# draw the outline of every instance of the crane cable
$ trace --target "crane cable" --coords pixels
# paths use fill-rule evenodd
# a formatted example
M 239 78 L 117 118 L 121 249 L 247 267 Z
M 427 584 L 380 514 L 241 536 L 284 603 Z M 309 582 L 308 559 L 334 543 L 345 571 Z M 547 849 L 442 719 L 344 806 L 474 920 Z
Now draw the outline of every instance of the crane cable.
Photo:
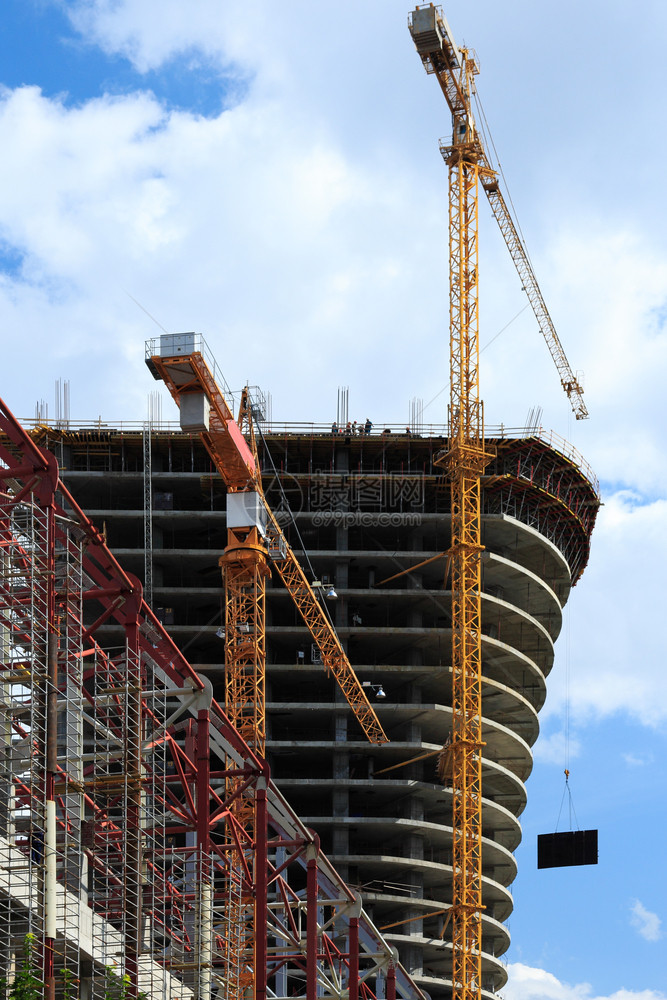
M 578 820 L 574 806 L 572 795 L 569 783 L 570 770 L 566 768 L 564 771 L 565 779 L 565 785 L 562 796 L 555 831 L 557 833 L 563 807 L 563 803 L 567 793 L 568 799 L 568 811 L 569 831 L 573 832 L 573 816 L 576 826 L 576 830 L 580 829 Z
M 557 831 L 566 793 L 568 797 L 569 829 L 573 830 L 572 821 L 573 816 L 579 828 L 569 783 L 570 771 L 570 679 L 571 657 L 571 615 L 569 606 L 566 613 L 565 713 L 565 766 L 564 771 L 565 783 L 556 825 Z M 481 131 L 484 137 L 485 149 L 492 149 L 494 161 L 489 164 L 500 174 L 512 213 L 513 221 L 520 236 L 526 258 L 532 269 L 532 263 L 510 190 L 486 116 L 481 100 L 475 89 L 473 95 L 479 118 Z M 507 324 L 485 346 L 482 350 L 489 346 L 506 328 Z M 568 438 L 571 439 L 570 429 L 572 413 L 568 414 Z M 510 322 L 514 321 L 524 310 L 522 309 Z M 523 308 L 528 308 L 529 302 Z
M 570 678 L 571 656 L 571 623 L 570 608 L 568 607 L 566 615 L 565 632 L 565 698 L 564 715 L 565 737 L 565 766 L 564 770 L 565 782 L 555 829 L 557 831 L 560 820 L 566 793 L 568 798 L 568 808 L 569 830 L 573 831 L 573 816 L 578 831 L 579 825 L 574 807 L 571 789 L 569 784 L 570 770 Z
M 482 347 L 480 349 L 480 354 L 490 346 L 529 306 L 531 304 L 528 302 Z M 446 385 L 427 403 L 422 407 L 422 412 L 440 397 L 450 386 Z
M 512 219 L 521 239 L 525 256 L 533 270 L 533 266 L 527 247 L 525 238 L 520 224 L 507 179 L 500 161 L 497 149 L 478 93 L 474 91 L 474 100 L 482 124 L 481 129 L 485 142 L 485 149 L 492 148 L 495 164 L 490 159 L 490 165 L 502 178 L 503 184 L 511 210 Z

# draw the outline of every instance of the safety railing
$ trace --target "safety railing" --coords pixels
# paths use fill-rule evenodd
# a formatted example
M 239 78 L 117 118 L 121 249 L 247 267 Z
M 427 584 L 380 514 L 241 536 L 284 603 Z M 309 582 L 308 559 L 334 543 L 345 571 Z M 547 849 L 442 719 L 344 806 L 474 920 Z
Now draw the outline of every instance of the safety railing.
M 265 437 L 290 435 L 364 440 L 381 438 L 406 440 L 411 438 L 422 439 L 434 438 L 443 439 L 447 437 L 447 425 L 435 423 L 422 425 L 416 430 L 391 422 L 374 423 L 369 433 L 365 433 L 363 425 L 358 424 L 356 430 L 337 427 L 335 431 L 330 423 L 301 421 L 285 422 L 272 421 L 262 423 L 262 430 Z M 575 465 L 599 495 L 599 479 L 577 448 L 556 432 L 542 427 L 511 427 L 501 424 L 485 426 L 486 439 L 514 440 L 525 438 L 536 438 L 556 450 Z M 146 421 L 123 421 L 111 422 L 100 420 L 47 420 L 34 418 L 21 420 L 23 426 L 29 429 L 46 428 L 73 434 L 92 432 L 109 435 L 118 434 L 143 434 L 146 426 Z M 158 420 L 151 424 L 151 433 L 156 436 L 181 433 L 179 423 L 175 421 Z M 236 394 L 230 392 L 230 399 Z

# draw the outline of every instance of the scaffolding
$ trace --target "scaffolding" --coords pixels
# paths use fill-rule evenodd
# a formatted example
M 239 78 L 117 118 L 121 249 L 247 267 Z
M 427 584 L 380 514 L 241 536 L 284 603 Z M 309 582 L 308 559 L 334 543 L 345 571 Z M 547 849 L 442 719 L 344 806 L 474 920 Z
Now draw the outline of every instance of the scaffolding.
M 60 482 L 56 458 L 33 442 L 0 400 L 0 978 L 11 984 L 28 973 L 48 1000 L 128 998 L 235 998 L 251 960 L 257 997 L 332 997 L 419 1000 L 423 996 L 351 891 L 320 851 L 317 836 L 303 825 L 271 781 L 265 761 L 246 744 L 212 696 L 211 685 L 190 667 L 143 599 L 139 581 L 120 567 L 99 532 Z M 253 905 L 257 938 L 251 958 L 234 945 L 242 909 Z M 112 648 L 99 642 L 99 632 L 108 621 L 122 626 L 122 641 Z M 249 829 L 237 821 L 238 812 L 250 809 L 254 820 Z
M 144 518 L 144 597 L 148 605 L 152 607 L 153 603 L 153 506 L 152 483 L 152 423 L 148 420 L 144 425 L 142 433 L 143 453 Z

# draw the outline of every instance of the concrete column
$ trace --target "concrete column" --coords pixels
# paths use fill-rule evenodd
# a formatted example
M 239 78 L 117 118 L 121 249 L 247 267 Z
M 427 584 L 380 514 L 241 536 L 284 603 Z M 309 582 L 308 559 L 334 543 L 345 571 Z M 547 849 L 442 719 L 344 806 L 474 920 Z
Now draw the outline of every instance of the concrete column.
M 414 721 L 407 724 L 405 736 L 406 740 L 418 747 L 421 741 L 421 726 L 418 722 Z M 405 770 L 411 779 L 420 780 L 422 775 L 421 762 L 417 762 L 406 766 Z
M 347 824 L 336 825 L 336 819 L 347 819 L 349 815 L 349 791 L 347 783 L 349 779 L 349 752 L 335 750 L 333 764 L 333 779 L 340 782 L 339 786 L 334 788 L 332 795 L 332 810 L 334 821 L 332 840 L 332 847 L 334 855 L 347 855 L 349 851 L 349 829 Z M 345 744 L 347 737 L 347 714 L 335 714 L 335 733 L 336 743 Z M 346 879 L 348 866 L 337 862 L 337 867 L 342 877 Z M 336 702 L 347 704 L 341 691 L 336 689 Z
M 335 587 L 339 596 L 335 604 L 334 620 L 338 627 L 346 627 L 348 623 L 348 597 L 342 592 L 348 588 L 349 578 L 349 572 L 348 559 L 336 559 L 335 568 Z M 349 532 L 347 527 L 337 526 L 336 531 L 336 551 L 347 551 L 349 544 Z
M 407 664 L 411 666 L 421 666 L 423 663 L 423 650 L 418 645 L 414 645 L 409 650 L 406 657 Z M 418 571 L 406 574 L 405 578 L 406 582 L 405 585 L 408 590 L 421 590 L 423 579 L 421 571 Z M 424 624 L 423 611 L 412 608 L 408 611 L 407 620 L 408 627 L 417 628 L 421 628 Z

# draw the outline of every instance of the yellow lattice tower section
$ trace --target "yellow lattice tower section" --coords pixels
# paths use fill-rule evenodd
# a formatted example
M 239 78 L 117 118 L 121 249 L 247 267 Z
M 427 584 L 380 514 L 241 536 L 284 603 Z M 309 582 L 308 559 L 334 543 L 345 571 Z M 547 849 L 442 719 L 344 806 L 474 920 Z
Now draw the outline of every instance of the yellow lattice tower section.
M 453 879 L 452 902 L 452 981 L 455 1000 L 470 1000 L 481 997 L 482 884 L 481 830 L 482 819 L 481 579 L 480 558 L 481 550 L 480 476 L 491 457 L 485 450 L 482 405 L 479 392 L 478 257 L 478 200 L 479 170 L 474 134 L 462 115 L 448 158 L 450 191 L 449 222 L 450 268 L 450 385 L 449 450 L 443 459 L 451 479 L 452 671 L 452 779 Z M 469 87 L 467 75 L 462 78 Z
M 229 529 L 227 547 L 220 561 L 223 571 L 225 586 L 225 705 L 227 714 L 241 736 L 257 755 L 264 756 L 265 750 L 265 581 L 269 572 L 266 548 L 260 541 L 257 528 Z
M 450 238 L 459 251 L 458 261 L 452 256 L 451 332 L 452 368 L 449 465 L 451 480 L 452 682 L 453 904 L 453 995 L 465 998 L 475 995 L 480 983 L 481 959 L 481 762 L 480 513 L 480 474 L 487 462 L 479 432 L 480 403 L 477 397 L 477 371 L 470 372 L 470 354 L 477 354 L 476 278 L 476 210 L 477 166 L 461 162 L 451 167 L 451 182 L 459 197 L 451 199 Z
M 257 528 L 228 529 L 228 545 L 220 561 L 225 585 L 225 710 L 232 724 L 255 753 L 263 758 L 265 750 L 265 583 L 268 573 L 267 554 Z M 228 996 L 234 1000 L 254 995 L 255 939 L 253 914 L 254 900 L 244 877 L 243 865 L 239 856 L 234 852 L 230 860 L 227 924 L 229 929 L 227 944 L 230 951 L 226 961 Z M 255 839 L 254 803 L 252 798 L 240 794 L 232 800 L 231 813 L 253 844 Z M 238 775 L 227 780 L 227 795 L 232 796 L 239 791 L 244 779 Z

